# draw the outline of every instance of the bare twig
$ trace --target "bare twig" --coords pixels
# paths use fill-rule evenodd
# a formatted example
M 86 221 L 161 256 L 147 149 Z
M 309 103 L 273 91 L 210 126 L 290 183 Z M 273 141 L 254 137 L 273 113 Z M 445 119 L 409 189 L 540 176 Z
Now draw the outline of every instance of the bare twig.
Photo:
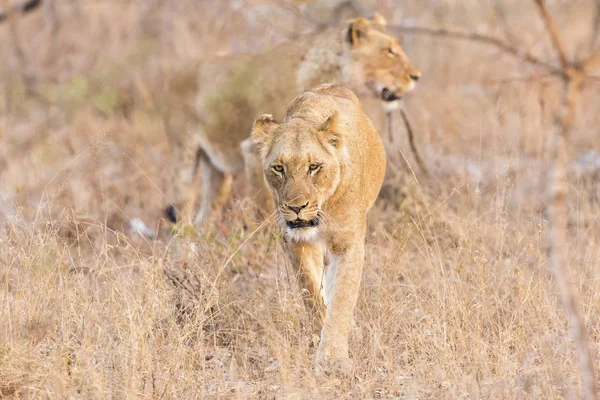
M 393 127 L 393 114 L 391 111 L 387 111 L 389 112 L 386 112 L 387 125 L 388 135 L 388 140 L 392 143 L 394 142 Z
M 529 84 L 533 84 L 546 81 L 550 78 L 554 78 L 554 75 L 548 74 L 542 75 L 538 73 L 536 74 L 531 74 L 522 76 L 518 76 L 501 78 L 490 78 L 481 80 L 481 86 L 499 85 L 503 85 L 517 83 Z
M 414 136 L 412 128 L 408 119 L 403 109 L 401 109 L 401 114 L 408 138 L 411 150 L 416 161 L 421 171 L 427 176 L 428 172 L 423 163 L 416 148 L 414 141 Z M 388 137 L 390 143 L 394 143 L 393 127 L 394 129 L 393 118 L 393 112 L 387 112 L 386 115 L 387 119 Z
M 501 39 L 477 33 L 456 31 L 443 28 L 439 29 L 423 27 L 409 27 L 396 25 L 394 26 L 389 26 L 388 30 L 392 33 L 396 34 L 403 33 L 422 35 L 477 42 L 493 46 L 507 54 L 531 64 L 546 70 L 554 75 L 564 76 L 564 71 L 536 57 L 524 50 L 515 47 Z
M 414 141 L 414 136 L 413 132 L 412 127 L 404 110 L 405 109 L 401 109 L 401 115 L 406 129 L 410 147 L 415 159 L 421 170 L 427 177 L 428 171 L 422 161 L 416 148 Z
M 600 55 L 594 56 L 580 66 L 570 64 L 566 57 L 555 23 L 547 9 L 543 0 L 534 0 L 537 6 L 561 63 L 564 72 L 563 77 L 565 88 L 562 106 L 556 122 L 557 126 L 554 151 L 554 164 L 552 170 L 553 175 L 550 180 L 551 201 L 548 208 L 548 212 L 551 225 L 550 262 L 560 296 L 561 303 L 570 325 L 573 340 L 577 348 L 580 373 L 582 378 L 582 392 L 583 398 L 588 400 L 597 399 L 597 391 L 594 362 L 589 347 L 585 322 L 578 308 L 578 298 L 570 283 L 568 264 L 565 249 L 568 237 L 567 214 L 567 193 L 566 170 L 568 155 L 567 150 L 568 138 L 574 124 L 576 107 L 586 75 L 586 70 L 591 70 L 600 60 Z
M 554 21 L 552 17 L 547 9 L 543 0 L 534 0 L 537 6 L 545 25 L 554 47 L 558 55 L 561 66 L 563 70 L 568 69 L 569 63 L 567 60 L 564 49 L 560 40 L 558 30 Z
M 417 178 L 413 168 L 412 167 L 410 163 L 402 151 L 403 150 L 399 147 L 398 146 L 398 151 L 402 157 L 406 164 L 409 170 L 418 186 L 420 184 L 418 179 Z
M 569 283 L 568 260 L 565 253 L 565 248 L 567 241 L 566 166 L 568 157 L 567 152 L 568 137 L 573 125 L 576 103 L 580 93 L 583 80 L 583 74 L 568 80 L 562 108 L 562 118 L 558 119 L 557 136 L 555 140 L 555 157 L 551 182 L 552 198 L 548 211 L 551 224 L 551 238 L 550 261 L 556 284 L 559 290 L 561 302 L 571 328 L 573 339 L 577 347 L 580 371 L 582 376 L 583 399 L 597 399 L 594 364 L 589 347 L 585 322 L 578 309 L 578 301 L 576 293 L 571 288 Z

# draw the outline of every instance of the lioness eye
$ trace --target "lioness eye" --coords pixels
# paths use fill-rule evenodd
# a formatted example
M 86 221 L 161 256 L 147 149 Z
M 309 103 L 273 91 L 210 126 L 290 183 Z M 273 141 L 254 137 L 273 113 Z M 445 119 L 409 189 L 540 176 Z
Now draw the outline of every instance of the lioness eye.
M 388 55 L 392 56 L 396 56 L 395 55 L 394 51 L 390 48 L 387 48 L 386 50 L 388 54 Z
M 275 165 L 271 167 L 273 168 L 272 169 L 277 172 L 280 173 L 282 173 L 284 170 L 283 166 L 279 165 Z
M 319 169 L 320 165 L 314 163 L 309 165 L 309 170 L 311 171 L 315 171 Z

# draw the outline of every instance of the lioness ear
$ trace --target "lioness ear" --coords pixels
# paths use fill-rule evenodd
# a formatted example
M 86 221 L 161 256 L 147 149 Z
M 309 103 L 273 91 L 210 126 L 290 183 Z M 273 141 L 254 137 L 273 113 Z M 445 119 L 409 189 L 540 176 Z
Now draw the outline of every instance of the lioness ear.
M 375 13 L 373 17 L 371 18 L 371 22 L 375 25 L 381 28 L 383 28 L 387 25 L 387 21 L 386 20 L 383 16 L 378 13 Z
M 252 141 L 258 148 L 262 158 L 264 155 L 263 153 L 269 140 L 272 136 L 275 127 L 278 125 L 271 114 L 262 114 L 254 121 L 250 137 Z
M 332 146 L 337 148 L 340 144 L 341 137 L 336 131 L 337 124 L 339 119 L 339 114 L 340 113 L 336 112 L 325 120 L 323 124 L 319 127 L 319 131 L 324 132 L 327 140 Z
M 363 39 L 367 36 L 371 28 L 370 23 L 367 19 L 361 17 L 351 22 L 347 34 L 347 41 L 353 46 L 359 43 Z

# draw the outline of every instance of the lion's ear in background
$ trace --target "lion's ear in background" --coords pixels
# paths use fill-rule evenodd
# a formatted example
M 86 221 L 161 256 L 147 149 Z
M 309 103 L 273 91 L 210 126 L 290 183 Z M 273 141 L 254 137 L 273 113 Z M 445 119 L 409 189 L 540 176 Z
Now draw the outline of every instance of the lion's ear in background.
M 359 45 L 368 35 L 371 28 L 371 23 L 365 18 L 361 17 L 351 22 L 347 34 L 347 41 L 353 46 Z
M 380 28 L 384 28 L 387 24 L 387 22 L 385 18 L 381 15 L 379 13 L 375 13 L 373 17 L 371 17 L 371 23 L 376 26 Z

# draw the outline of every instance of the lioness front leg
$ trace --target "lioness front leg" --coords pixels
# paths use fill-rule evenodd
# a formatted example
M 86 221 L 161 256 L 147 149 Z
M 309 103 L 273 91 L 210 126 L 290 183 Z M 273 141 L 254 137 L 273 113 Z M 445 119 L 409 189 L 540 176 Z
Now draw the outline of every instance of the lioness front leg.
M 333 262 L 336 266 L 332 288 L 332 293 L 328 294 L 328 302 L 326 310 L 326 316 L 321 334 L 321 339 L 317 353 L 316 362 L 316 372 L 320 373 L 328 371 L 346 374 L 351 372 L 352 364 L 349 358 L 348 345 L 354 309 L 357 301 L 364 262 L 365 249 L 364 244 L 364 231 L 354 237 L 353 240 L 345 240 L 341 243 L 332 243 L 331 250 L 333 258 Z
M 182 219 L 187 223 L 191 222 L 192 210 L 194 199 L 194 192 L 193 188 L 200 159 L 200 151 L 190 143 L 188 144 L 174 143 L 172 151 L 172 177 L 171 179 L 172 189 L 170 202 L 165 210 L 167 218 L 174 223 Z
M 286 240 L 284 243 L 295 273 L 301 286 L 303 299 L 308 311 L 312 313 L 315 317 L 315 330 L 320 332 L 325 316 L 325 307 L 322 288 L 323 266 L 324 258 L 322 245 L 318 242 L 298 242 Z
M 197 226 L 206 222 L 210 223 L 215 212 L 219 212 L 230 195 L 231 191 L 233 178 L 231 174 L 225 173 L 216 168 L 206 154 L 202 153 L 201 157 L 202 167 L 202 178 L 203 182 L 201 202 L 199 210 L 193 223 Z
M 248 221 L 253 225 L 257 225 L 271 214 L 274 207 L 272 197 L 267 186 L 265 181 L 258 149 L 252 143 L 251 139 L 246 139 L 241 145 L 242 152 L 244 159 L 244 167 L 246 178 L 247 194 L 253 201 L 254 205 L 254 209 L 251 216 L 252 221 Z

